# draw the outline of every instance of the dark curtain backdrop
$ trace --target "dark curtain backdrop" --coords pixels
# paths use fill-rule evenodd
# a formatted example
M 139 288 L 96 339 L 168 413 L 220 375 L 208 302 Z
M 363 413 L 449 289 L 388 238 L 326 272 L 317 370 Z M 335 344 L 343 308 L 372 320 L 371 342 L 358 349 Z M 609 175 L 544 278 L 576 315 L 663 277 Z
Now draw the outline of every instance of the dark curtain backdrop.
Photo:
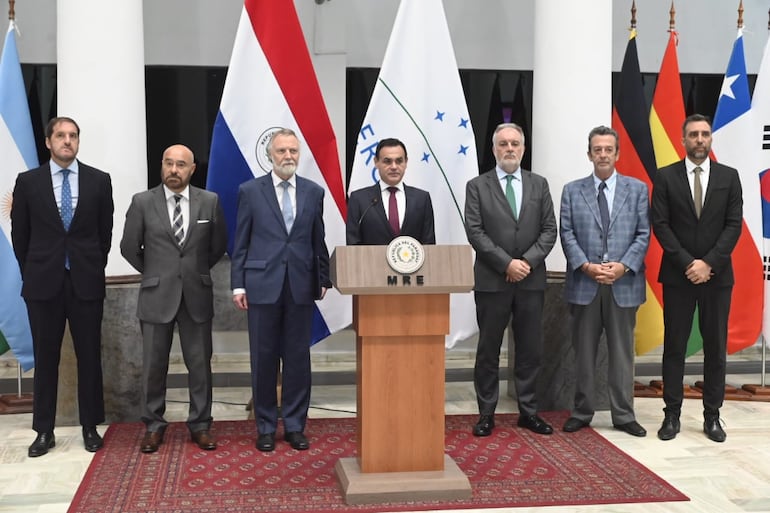
M 226 72 L 226 67 L 170 66 L 147 66 L 145 70 L 147 137 L 148 183 L 150 187 L 158 185 L 162 150 L 171 144 L 180 143 L 190 146 L 196 156 L 197 167 L 192 184 L 201 187 L 205 186 L 212 131 L 221 98 Z M 498 123 L 513 121 L 524 128 L 527 150 L 523 162 L 524 168 L 531 169 L 531 152 L 537 143 L 531 138 L 533 71 L 460 70 L 461 81 L 475 134 L 480 173 L 494 167 L 490 136 Z M 43 132 L 47 120 L 56 115 L 56 65 L 22 64 L 39 155 L 42 162 L 48 158 Z M 345 140 L 346 153 L 345 170 L 349 178 L 360 128 L 378 75 L 378 68 L 348 68 L 346 75 L 346 119 L 347 133 L 336 136 Z M 722 74 L 681 74 L 686 114 L 699 112 L 713 117 L 723 78 Z M 654 72 L 642 75 L 647 105 L 651 103 L 657 77 Z M 116 137 L 120 137 L 121 120 L 110 120 L 108 125 L 114 127 Z M 558 148 L 559 126 L 554 126 L 550 136 Z M 752 91 L 757 76 L 751 75 L 748 80 Z M 619 78 L 619 73 L 613 73 L 613 91 Z M 88 145 L 88 133 L 83 133 L 83 144 Z M 568 88 L 570 84 L 566 80 L 563 87 Z M 538 142 L 548 146 L 549 141 Z

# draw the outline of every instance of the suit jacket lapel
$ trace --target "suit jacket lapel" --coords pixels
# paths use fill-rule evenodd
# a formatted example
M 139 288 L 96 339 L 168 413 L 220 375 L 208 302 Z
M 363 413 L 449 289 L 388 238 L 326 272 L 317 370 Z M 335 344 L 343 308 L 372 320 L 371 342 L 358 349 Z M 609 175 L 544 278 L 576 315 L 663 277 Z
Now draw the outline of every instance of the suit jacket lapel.
M 305 210 L 308 199 L 307 189 L 302 181 L 300 177 L 296 177 L 296 213 L 294 222 L 292 226 L 292 229 Z
M 58 218 L 61 222 L 61 216 L 56 203 L 56 199 L 53 190 L 53 186 L 50 166 L 48 162 L 41 167 L 39 177 L 38 175 L 39 186 L 37 190 L 41 196 L 41 207 L 48 210 L 50 218 Z M 63 230 L 63 224 L 61 224 L 62 228 Z
M 379 181 L 371 187 L 372 197 L 376 197 L 381 205 L 375 207 L 371 210 L 374 210 L 373 214 L 378 218 L 383 228 L 393 236 L 392 228 L 390 226 L 387 216 L 387 209 L 389 206 L 382 201 L 382 190 Z
M 580 190 L 585 202 L 586 202 L 587 206 L 594 218 L 600 231 L 602 230 L 601 216 L 598 208 L 597 193 L 594 186 L 593 175 L 590 175 L 582 181 Z
M 189 190 L 190 202 L 188 225 L 188 232 L 184 240 L 183 246 L 185 245 L 192 235 L 197 225 L 197 221 L 200 216 L 200 211 L 201 191 L 190 186 Z
M 509 204 L 503 192 L 500 184 L 500 180 L 498 180 L 496 169 L 494 169 L 487 173 L 488 178 L 487 183 L 491 189 L 491 193 L 498 203 L 498 207 L 508 214 L 512 221 L 516 222 Z M 524 200 L 524 194 L 523 192 L 522 203 Z M 523 213 L 523 209 L 520 209 L 520 213 Z M 524 182 L 522 188 L 524 192 Z
M 153 189 L 153 204 L 158 217 L 164 224 L 166 232 L 172 242 L 176 245 L 176 240 L 169 215 L 166 197 L 163 185 L 160 185 Z
M 616 184 L 613 202 L 612 210 L 610 213 L 610 228 L 617 217 L 622 210 L 629 196 L 629 189 L 628 184 L 622 176 L 618 174 L 616 177 Z
M 262 193 L 270 209 L 276 217 L 280 224 L 286 230 L 281 207 L 278 202 L 273 182 L 272 175 L 266 175 L 265 179 L 261 180 L 260 185 L 261 185 Z
M 710 163 L 710 171 L 709 182 L 703 199 L 703 203 L 702 208 L 705 209 L 707 205 L 709 200 L 713 194 L 713 192 L 719 185 L 722 179 L 723 175 L 718 172 L 718 164 L 712 160 Z M 694 210 L 694 201 L 693 203 L 693 212 Z
M 695 216 L 695 208 L 692 190 L 689 183 L 688 174 L 684 161 L 682 161 L 681 164 L 675 172 L 675 178 L 674 182 L 679 191 L 680 194 L 684 194 L 688 200 L 687 202 L 690 207 L 692 215 Z

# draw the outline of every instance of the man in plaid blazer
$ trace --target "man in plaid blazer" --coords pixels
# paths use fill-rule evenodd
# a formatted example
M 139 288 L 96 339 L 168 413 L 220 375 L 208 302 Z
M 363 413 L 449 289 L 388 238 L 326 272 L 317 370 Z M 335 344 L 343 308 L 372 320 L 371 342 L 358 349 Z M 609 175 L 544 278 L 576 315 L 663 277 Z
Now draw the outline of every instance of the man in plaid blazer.
M 634 328 L 638 306 L 644 302 L 646 286 L 644 262 L 650 235 L 648 188 L 642 181 L 616 173 L 615 164 L 619 157 L 618 134 L 611 128 L 599 125 L 589 133 L 588 157 L 595 167 L 591 176 L 567 183 L 562 193 L 560 217 L 561 244 L 567 260 L 565 296 L 570 308 L 572 340 L 576 358 L 576 389 L 573 411 L 563 427 L 565 432 L 574 432 L 590 424 L 595 410 L 594 397 L 595 361 L 601 333 L 605 331 L 608 349 L 608 384 L 612 421 L 615 428 L 635 436 L 646 436 L 646 430 L 636 422 L 633 407 Z

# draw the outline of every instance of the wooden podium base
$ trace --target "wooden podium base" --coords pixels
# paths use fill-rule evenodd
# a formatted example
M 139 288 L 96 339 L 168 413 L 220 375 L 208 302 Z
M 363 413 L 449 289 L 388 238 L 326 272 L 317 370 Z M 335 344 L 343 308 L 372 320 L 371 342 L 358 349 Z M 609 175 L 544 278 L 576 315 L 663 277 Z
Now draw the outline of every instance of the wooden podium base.
M 449 456 L 444 455 L 444 471 L 427 471 L 362 473 L 356 458 L 342 458 L 335 464 L 335 471 L 340 482 L 346 503 L 350 505 L 403 501 L 447 500 L 467 499 L 473 496 L 469 479 Z
M 4 394 L 0 396 L 0 414 L 7 414 L 28 413 L 32 412 L 33 401 L 32 394 Z

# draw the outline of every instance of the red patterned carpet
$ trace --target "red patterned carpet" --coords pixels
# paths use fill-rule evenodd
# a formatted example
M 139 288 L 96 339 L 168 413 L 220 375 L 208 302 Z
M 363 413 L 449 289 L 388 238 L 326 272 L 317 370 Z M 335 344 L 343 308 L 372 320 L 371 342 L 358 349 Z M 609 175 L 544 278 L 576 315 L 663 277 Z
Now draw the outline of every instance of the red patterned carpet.
M 468 500 L 396 503 L 352 506 L 345 505 L 334 470 L 337 459 L 355 455 L 355 419 L 329 419 L 309 420 L 306 432 L 312 444 L 309 451 L 293 451 L 278 435 L 276 452 L 264 454 L 255 449 L 255 425 L 253 421 L 226 421 L 213 423 L 220 448 L 211 452 L 199 450 L 191 441 L 184 423 L 173 423 L 166 432 L 165 442 L 156 454 L 142 455 L 138 449 L 144 430 L 143 424 L 113 424 L 105 433 L 105 448 L 96 453 L 68 512 L 135 513 L 205 512 L 210 513 L 284 512 L 348 512 L 403 511 L 677 501 L 690 500 L 662 479 L 618 449 L 589 427 L 571 435 L 557 431 L 551 436 L 539 436 L 515 427 L 516 415 L 497 415 L 498 427 L 490 438 L 475 438 L 470 432 L 476 416 L 463 415 L 446 417 L 446 450 L 470 479 L 474 497 Z M 559 427 L 566 419 L 566 412 L 542 415 Z

